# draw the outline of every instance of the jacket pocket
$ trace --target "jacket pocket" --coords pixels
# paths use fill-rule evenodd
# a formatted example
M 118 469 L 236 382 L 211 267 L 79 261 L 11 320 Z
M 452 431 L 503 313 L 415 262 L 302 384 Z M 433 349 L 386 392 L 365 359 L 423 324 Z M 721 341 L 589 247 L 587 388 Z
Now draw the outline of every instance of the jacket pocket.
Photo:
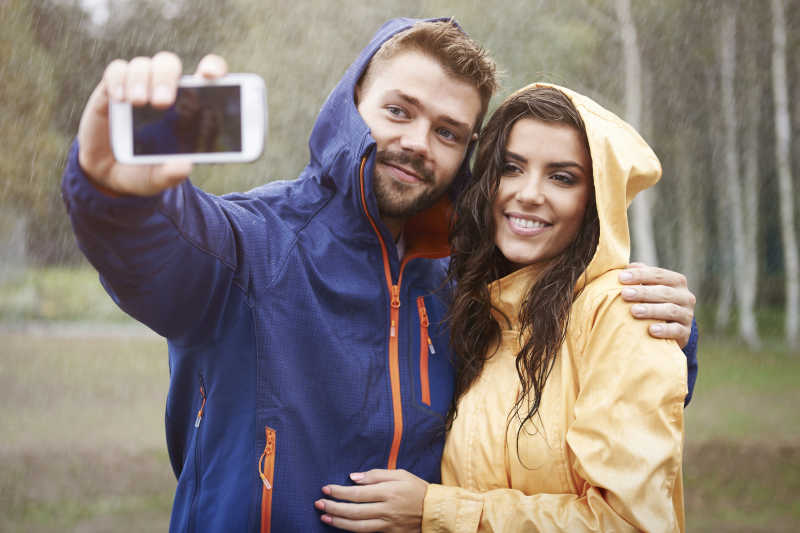
M 271 526 L 271 513 L 274 473 L 276 446 L 276 431 L 266 425 L 265 429 L 266 437 L 265 447 L 259 461 L 259 475 L 262 481 L 261 520 L 261 533 L 269 533 Z
M 430 324 L 423 296 L 418 296 L 417 301 L 419 314 L 420 334 L 420 354 L 419 358 L 420 394 L 421 402 L 430 408 L 431 405 L 429 369 L 429 355 L 435 355 L 435 349 L 429 335 L 429 326 Z
M 196 524 L 195 523 L 197 500 L 201 491 L 201 484 L 202 474 L 201 459 L 200 426 L 204 416 L 207 398 L 207 392 L 203 375 L 202 373 L 198 375 L 199 384 L 200 406 L 197 412 L 194 424 L 193 452 L 194 470 L 194 485 L 187 528 L 188 531 L 195 531 Z

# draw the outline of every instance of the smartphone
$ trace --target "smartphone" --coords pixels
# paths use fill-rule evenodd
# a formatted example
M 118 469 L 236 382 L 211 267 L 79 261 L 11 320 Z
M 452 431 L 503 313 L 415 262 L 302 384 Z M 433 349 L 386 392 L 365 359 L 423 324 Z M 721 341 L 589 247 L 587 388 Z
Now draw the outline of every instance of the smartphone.
M 188 159 L 195 163 L 249 162 L 258 158 L 263 150 L 267 119 L 266 90 L 263 79 L 256 74 L 230 74 L 212 81 L 194 76 L 183 76 L 180 81 L 175 103 L 168 109 L 156 109 L 150 106 L 133 106 L 128 102 L 113 102 L 109 103 L 111 144 L 116 161 L 128 164 L 155 164 L 178 158 Z

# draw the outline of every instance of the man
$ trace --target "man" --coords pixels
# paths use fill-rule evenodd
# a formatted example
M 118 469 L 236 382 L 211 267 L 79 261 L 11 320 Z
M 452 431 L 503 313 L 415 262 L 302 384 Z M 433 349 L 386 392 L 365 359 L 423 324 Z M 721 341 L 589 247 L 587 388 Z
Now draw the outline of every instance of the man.
M 349 473 L 375 467 L 404 468 L 425 479 L 438 480 L 445 420 L 453 389 L 443 298 L 438 295 L 445 275 L 447 207 L 468 175 L 468 155 L 495 86 L 493 61 L 453 24 L 397 19 L 383 26 L 326 100 L 310 138 L 311 161 L 296 181 L 271 183 L 248 193 L 214 197 L 195 188 L 185 179 L 191 166 L 178 162 L 147 168 L 118 165 L 113 159 L 108 142 L 107 104 L 109 97 L 165 107 L 173 102 L 181 62 L 172 54 L 112 62 L 87 104 L 64 177 L 63 193 L 80 246 L 101 274 L 103 285 L 122 308 L 168 339 L 171 377 L 165 417 L 169 455 L 178 480 L 170 529 L 184 531 L 311 531 L 325 529 L 312 505 L 324 484 L 345 482 Z M 210 55 L 198 66 L 198 74 L 212 78 L 226 73 L 225 61 Z M 692 312 L 674 304 L 694 298 L 685 289 L 657 288 L 673 292 L 668 308 Z M 667 336 L 688 338 L 689 319 Z

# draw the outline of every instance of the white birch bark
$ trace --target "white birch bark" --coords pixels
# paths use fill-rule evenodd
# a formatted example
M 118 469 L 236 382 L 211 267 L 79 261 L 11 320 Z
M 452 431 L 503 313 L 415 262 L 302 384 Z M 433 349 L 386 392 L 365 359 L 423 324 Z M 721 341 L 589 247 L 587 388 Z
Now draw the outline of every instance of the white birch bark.
M 637 34 L 631 11 L 631 0 L 615 0 L 615 8 L 620 27 L 623 52 L 625 77 L 625 118 L 634 128 L 641 128 L 642 108 L 642 70 L 640 53 L 637 41 Z M 633 240 L 633 256 L 637 260 L 653 265 L 659 264 L 653 228 L 652 205 L 651 190 L 645 190 L 637 195 L 631 206 L 631 229 Z
M 750 282 L 750 256 L 753 252 L 747 249 L 748 241 L 745 234 L 745 226 L 751 222 L 745 220 L 746 215 L 742 194 L 742 188 L 739 167 L 737 129 L 739 112 L 736 104 L 735 85 L 736 63 L 736 4 L 726 2 L 721 9 L 720 48 L 721 98 L 724 138 L 724 189 L 720 192 L 727 196 L 730 209 L 728 210 L 732 236 L 730 243 L 733 249 L 733 279 L 739 319 L 739 334 L 752 349 L 759 345 L 759 341 L 753 307 L 754 298 L 749 297 L 754 294 Z
M 788 86 L 786 62 L 786 25 L 782 0 L 772 0 L 773 35 L 772 74 L 775 114 L 776 158 L 779 185 L 782 243 L 786 284 L 786 339 L 790 346 L 795 347 L 798 341 L 798 327 L 800 327 L 800 269 L 794 215 L 794 199 L 791 169 L 791 132 L 788 99 Z

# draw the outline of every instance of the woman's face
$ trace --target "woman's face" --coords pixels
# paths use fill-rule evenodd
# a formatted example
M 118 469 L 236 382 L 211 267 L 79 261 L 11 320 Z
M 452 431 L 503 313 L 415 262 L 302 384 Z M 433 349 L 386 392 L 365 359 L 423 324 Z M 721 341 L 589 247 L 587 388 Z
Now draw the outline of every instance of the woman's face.
M 496 228 L 495 243 L 506 259 L 518 268 L 551 259 L 563 252 L 576 236 L 580 228 L 592 188 L 591 160 L 575 127 L 560 123 L 548 123 L 525 117 L 516 122 L 510 132 L 499 186 L 493 205 L 493 212 Z

